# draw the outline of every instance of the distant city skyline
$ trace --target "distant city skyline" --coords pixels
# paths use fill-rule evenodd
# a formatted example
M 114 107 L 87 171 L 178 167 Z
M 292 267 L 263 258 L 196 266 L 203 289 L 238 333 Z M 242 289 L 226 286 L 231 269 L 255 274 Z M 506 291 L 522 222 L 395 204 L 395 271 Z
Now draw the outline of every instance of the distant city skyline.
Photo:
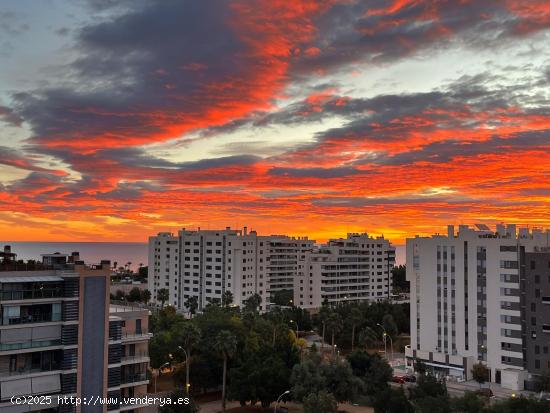
M 353 231 L 385 236 L 399 246 L 409 237 L 443 231 L 447 223 L 462 224 L 512 222 L 522 226 L 548 226 L 550 193 L 550 5 L 547 0 L 429 1 L 387 0 L 242 0 L 220 1 L 166 0 L 4 0 L 0 9 L 0 235 L 15 241 L 146 241 L 147 235 L 183 227 L 223 228 L 248 226 L 265 235 L 274 232 L 324 241 Z

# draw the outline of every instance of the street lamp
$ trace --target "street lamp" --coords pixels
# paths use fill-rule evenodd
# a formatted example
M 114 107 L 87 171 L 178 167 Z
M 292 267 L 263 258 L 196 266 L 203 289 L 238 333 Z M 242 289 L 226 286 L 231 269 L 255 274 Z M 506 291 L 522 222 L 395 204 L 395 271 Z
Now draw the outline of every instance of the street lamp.
M 297 321 L 291 320 L 290 319 L 290 323 L 295 323 L 296 325 L 296 337 L 298 340 L 299 336 L 299 327 Z
M 189 389 L 190 385 L 189 380 L 189 357 L 187 352 L 182 346 L 178 346 L 178 350 L 179 348 L 185 354 L 186 374 L 186 380 L 185 389 L 188 394 L 189 394 Z
M 161 369 L 166 366 L 169 366 L 170 364 L 170 362 L 167 362 L 163 364 L 157 369 L 157 374 L 155 375 L 155 379 L 154 392 L 156 395 L 157 391 L 157 383 L 158 377 L 160 374 L 160 369 Z
M 384 354 L 386 358 L 387 356 L 387 337 L 390 337 L 391 347 L 391 356 L 390 361 L 392 357 L 393 359 L 393 343 L 391 338 L 387 333 L 384 327 L 379 323 L 377 323 L 377 327 L 378 325 L 383 331 L 384 350 Z
M 286 395 L 289 394 L 290 394 L 290 390 L 287 390 L 279 396 L 275 404 L 274 409 L 274 413 L 277 413 L 277 408 L 279 404 L 281 398 Z

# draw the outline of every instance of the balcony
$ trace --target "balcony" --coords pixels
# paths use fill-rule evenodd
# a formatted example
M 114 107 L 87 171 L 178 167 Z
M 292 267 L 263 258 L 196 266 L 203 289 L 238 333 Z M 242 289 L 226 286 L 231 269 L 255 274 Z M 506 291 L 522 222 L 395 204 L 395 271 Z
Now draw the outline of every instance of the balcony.
M 121 357 L 121 363 L 123 364 L 127 364 L 142 363 L 149 362 L 149 356 L 147 352 L 142 352 L 134 355 L 130 355 Z
M 30 300 L 54 298 L 59 298 L 63 297 L 63 290 L 60 286 L 55 288 L 42 288 L 32 289 L 10 290 L 4 290 L 0 291 L 0 301 L 23 300 Z
M 150 333 L 146 331 L 139 331 L 137 332 L 123 332 L 121 335 L 121 340 L 124 342 L 138 341 L 149 340 L 151 336 L 152 338 L 152 333 Z
M 52 363 L 48 368 L 34 367 L 27 367 L 18 369 L 14 371 L 10 371 L 5 369 L 0 369 L 0 382 L 4 378 L 21 376 L 38 373 L 44 373 L 60 371 L 61 367 L 60 363 Z
M 14 325 L 27 324 L 49 322 L 56 322 L 62 320 L 61 314 L 57 313 L 57 314 L 48 313 L 46 314 L 31 314 L 24 316 L 13 317 L 9 316 L 2 318 L 2 325 Z
M 60 339 L 55 340 L 28 341 L 27 342 L 15 343 L 0 343 L 0 351 L 10 351 L 26 349 L 36 348 L 58 346 L 62 344 Z

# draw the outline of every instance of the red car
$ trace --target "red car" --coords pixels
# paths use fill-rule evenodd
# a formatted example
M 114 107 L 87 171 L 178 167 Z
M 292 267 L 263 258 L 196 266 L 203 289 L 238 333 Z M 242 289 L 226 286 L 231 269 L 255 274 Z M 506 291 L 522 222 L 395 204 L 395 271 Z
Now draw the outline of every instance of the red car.
M 405 377 L 401 376 L 393 376 L 392 378 L 392 382 L 402 384 L 404 384 L 406 380 L 405 381 Z

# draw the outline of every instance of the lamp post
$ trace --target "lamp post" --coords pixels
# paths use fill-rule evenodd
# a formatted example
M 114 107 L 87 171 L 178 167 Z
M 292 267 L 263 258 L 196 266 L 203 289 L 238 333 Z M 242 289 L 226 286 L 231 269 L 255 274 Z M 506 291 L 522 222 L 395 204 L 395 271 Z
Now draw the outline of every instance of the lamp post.
M 279 396 L 275 404 L 274 409 L 274 413 L 277 413 L 277 408 L 279 404 L 281 398 L 286 395 L 289 394 L 290 394 L 290 390 L 287 390 Z
M 383 334 L 384 350 L 384 354 L 387 359 L 387 343 L 386 336 L 387 336 L 385 328 L 379 323 L 377 323 L 377 327 L 378 326 L 383 330 Z
M 156 395 L 157 391 L 157 385 L 158 377 L 160 374 L 160 369 L 161 369 L 166 366 L 170 365 L 170 362 L 167 362 L 163 364 L 157 369 L 157 374 L 155 375 L 155 379 L 154 392 Z
M 299 327 L 297 322 L 293 320 L 290 320 L 290 323 L 295 323 L 296 325 L 296 337 L 298 340 L 299 336 Z
M 187 352 L 182 346 L 178 346 L 178 350 L 179 348 L 185 354 L 186 374 L 186 380 L 185 389 L 187 393 L 188 395 L 189 393 L 189 386 L 190 388 L 189 379 L 189 357 Z

